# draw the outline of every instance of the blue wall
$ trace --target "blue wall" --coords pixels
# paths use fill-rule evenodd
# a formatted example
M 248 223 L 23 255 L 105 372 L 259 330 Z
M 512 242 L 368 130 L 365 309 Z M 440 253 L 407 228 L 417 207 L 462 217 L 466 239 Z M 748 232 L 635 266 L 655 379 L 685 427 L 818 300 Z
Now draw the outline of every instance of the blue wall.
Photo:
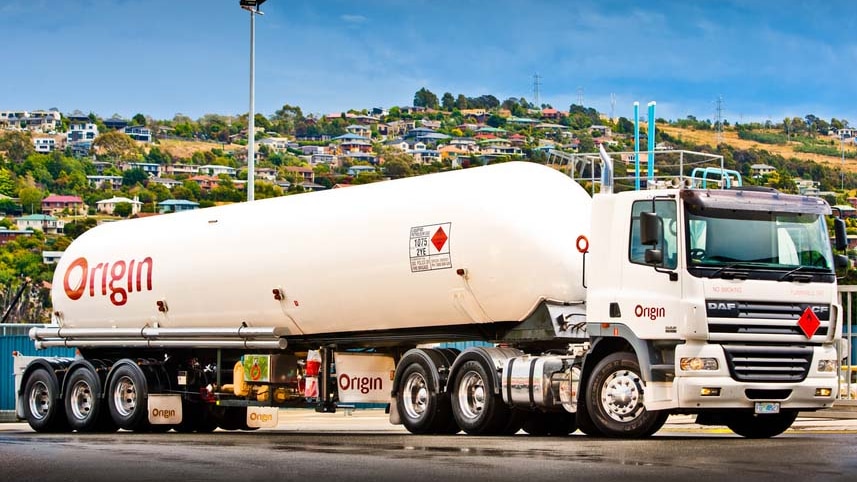
M 15 405 L 13 361 L 12 352 L 17 351 L 23 355 L 32 356 L 59 357 L 74 357 L 74 348 L 55 347 L 36 351 L 33 341 L 26 335 L 0 335 L 0 410 L 15 410 Z

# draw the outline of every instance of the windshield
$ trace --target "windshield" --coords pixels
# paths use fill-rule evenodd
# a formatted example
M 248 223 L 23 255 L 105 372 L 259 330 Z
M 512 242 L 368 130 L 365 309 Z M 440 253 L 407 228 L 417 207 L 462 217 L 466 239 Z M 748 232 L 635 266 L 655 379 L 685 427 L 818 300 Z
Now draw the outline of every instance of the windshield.
M 820 274 L 825 280 L 833 274 L 833 259 L 823 215 L 816 213 L 780 213 L 768 211 L 745 211 L 734 209 L 714 209 L 691 205 L 687 205 L 688 214 L 686 221 L 688 267 L 697 275 L 730 277 L 740 273 L 742 277 L 754 277 L 753 272 L 768 271 L 768 275 L 760 278 L 775 277 L 780 280 L 811 281 Z

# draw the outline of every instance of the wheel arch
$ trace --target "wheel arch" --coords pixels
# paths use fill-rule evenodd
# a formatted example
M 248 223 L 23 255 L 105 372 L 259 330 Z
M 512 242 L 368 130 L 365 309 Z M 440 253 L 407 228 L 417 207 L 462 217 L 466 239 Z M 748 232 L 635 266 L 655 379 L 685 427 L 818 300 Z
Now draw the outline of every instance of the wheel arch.
M 27 366 L 22 375 L 21 380 L 21 385 L 17 395 L 20 403 L 23 396 L 24 388 L 33 372 L 39 369 L 43 369 L 50 374 L 57 388 L 58 399 L 62 399 L 65 377 L 68 372 L 69 366 L 76 360 L 64 358 L 39 358 L 34 360 Z

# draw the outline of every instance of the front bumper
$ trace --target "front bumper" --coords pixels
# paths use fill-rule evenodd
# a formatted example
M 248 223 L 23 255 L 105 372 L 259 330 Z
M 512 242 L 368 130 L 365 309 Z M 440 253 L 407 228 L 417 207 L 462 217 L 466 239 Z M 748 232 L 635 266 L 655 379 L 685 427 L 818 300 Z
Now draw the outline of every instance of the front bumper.
M 838 395 L 838 381 L 836 372 L 819 372 L 818 367 L 820 360 L 836 360 L 837 355 L 834 346 L 813 346 L 813 356 L 805 379 L 798 382 L 748 382 L 736 381 L 730 374 L 725 355 L 721 346 L 712 344 L 688 344 L 678 346 L 676 350 L 676 365 L 682 357 L 704 357 L 715 358 L 718 362 L 719 369 L 707 371 L 683 371 L 677 365 L 673 385 L 673 391 L 677 408 L 694 410 L 709 409 L 729 409 L 742 408 L 753 409 L 755 402 L 779 402 L 781 409 L 813 410 L 831 407 Z M 816 396 L 818 389 L 830 389 L 830 396 Z M 718 389 L 720 395 L 701 395 L 705 391 L 712 392 L 710 389 Z

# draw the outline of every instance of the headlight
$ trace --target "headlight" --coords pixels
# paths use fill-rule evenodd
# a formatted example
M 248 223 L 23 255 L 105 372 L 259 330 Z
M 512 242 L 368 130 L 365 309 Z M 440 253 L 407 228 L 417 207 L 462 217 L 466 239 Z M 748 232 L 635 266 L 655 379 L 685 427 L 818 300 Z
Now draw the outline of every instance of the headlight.
M 819 372 L 834 372 L 836 369 L 836 360 L 819 360 L 817 368 Z
M 680 359 L 680 367 L 682 371 L 702 371 L 706 370 L 710 371 L 719 370 L 719 365 L 717 359 L 715 358 L 686 357 Z

